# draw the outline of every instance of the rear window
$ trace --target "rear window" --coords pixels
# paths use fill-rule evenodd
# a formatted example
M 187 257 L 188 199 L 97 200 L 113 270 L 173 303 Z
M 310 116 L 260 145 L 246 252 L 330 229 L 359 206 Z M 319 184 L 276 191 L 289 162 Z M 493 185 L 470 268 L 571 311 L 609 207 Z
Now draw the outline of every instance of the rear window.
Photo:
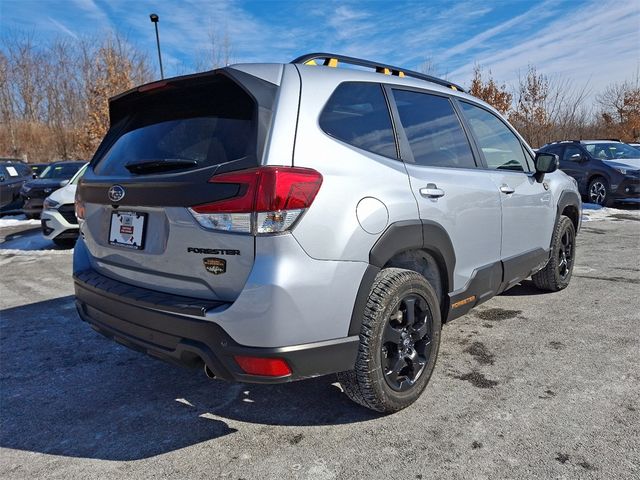
M 151 91 L 131 104 L 129 108 L 131 113 L 112 129 L 115 138 L 93 168 L 97 174 L 125 176 L 214 166 L 251 156 L 257 165 L 255 120 L 256 116 L 254 101 L 242 88 L 226 77 L 218 76 L 208 82 L 182 87 L 171 87 L 158 91 Z M 131 168 L 134 164 L 143 168 Z M 145 164 L 153 167 L 144 169 Z
M 397 151 L 390 116 L 385 98 L 380 84 L 370 83 L 349 82 L 340 84 L 331 96 L 320 117 L 319 123 L 321 128 L 328 134 L 353 146 L 388 157 L 397 158 Z

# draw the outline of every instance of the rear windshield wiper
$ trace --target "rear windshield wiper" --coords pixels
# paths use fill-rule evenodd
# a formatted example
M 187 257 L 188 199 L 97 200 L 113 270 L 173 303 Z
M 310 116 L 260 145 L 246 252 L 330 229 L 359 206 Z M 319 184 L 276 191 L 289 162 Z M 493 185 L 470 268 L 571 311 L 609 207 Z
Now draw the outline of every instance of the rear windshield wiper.
M 164 159 L 162 160 L 152 160 L 126 164 L 125 166 L 130 172 L 136 174 L 157 173 L 192 168 L 198 165 L 197 161 L 184 159 Z

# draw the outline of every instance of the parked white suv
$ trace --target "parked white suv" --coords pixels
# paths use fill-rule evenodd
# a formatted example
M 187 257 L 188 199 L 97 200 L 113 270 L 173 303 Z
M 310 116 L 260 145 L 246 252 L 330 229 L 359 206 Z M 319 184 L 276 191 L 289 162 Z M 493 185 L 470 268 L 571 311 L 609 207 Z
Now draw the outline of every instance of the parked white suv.
M 41 216 L 41 224 L 42 232 L 44 237 L 51 240 L 58 246 L 72 246 L 75 242 L 78 236 L 79 229 L 74 207 L 77 184 L 84 173 L 88 164 L 85 164 L 71 179 L 67 185 L 55 191 L 46 198 L 43 203 L 43 210 Z
M 377 411 L 394 412 L 414 402 L 430 380 L 439 347 L 441 326 L 530 276 L 541 289 L 556 291 L 568 286 L 575 259 L 575 236 L 580 224 L 580 199 L 573 181 L 557 169 L 557 155 L 533 153 L 524 140 L 495 110 L 450 82 L 399 68 L 332 54 L 311 54 L 287 64 L 247 64 L 151 83 L 124 93 L 110 101 L 111 127 L 80 183 L 76 208 L 82 231 L 74 253 L 74 273 L 78 312 L 97 331 L 123 344 L 159 358 L 190 366 L 203 366 L 210 377 L 247 382 L 284 382 L 335 373 L 351 399 Z M 362 69 L 331 68 L 353 63 Z

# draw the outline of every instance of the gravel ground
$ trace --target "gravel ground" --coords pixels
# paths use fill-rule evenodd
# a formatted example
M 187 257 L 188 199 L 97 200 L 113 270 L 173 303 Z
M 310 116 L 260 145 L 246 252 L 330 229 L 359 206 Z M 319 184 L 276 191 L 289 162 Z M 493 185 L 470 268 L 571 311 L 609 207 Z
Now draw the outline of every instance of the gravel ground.
M 439 360 L 430 385 L 416 405 L 394 415 L 380 416 L 352 404 L 330 377 L 278 386 L 241 385 L 207 380 L 203 373 L 168 365 L 109 342 L 79 320 L 74 309 L 70 273 L 71 256 L 69 251 L 24 251 L 11 246 L 21 235 L 26 242 L 38 232 L 4 227 L 0 236 L 10 250 L 0 250 L 0 477 L 5 478 L 162 478 L 384 478 L 640 478 L 640 216 L 626 215 L 585 223 L 578 239 L 578 259 L 570 288 L 555 294 L 540 294 L 527 281 L 444 327 Z

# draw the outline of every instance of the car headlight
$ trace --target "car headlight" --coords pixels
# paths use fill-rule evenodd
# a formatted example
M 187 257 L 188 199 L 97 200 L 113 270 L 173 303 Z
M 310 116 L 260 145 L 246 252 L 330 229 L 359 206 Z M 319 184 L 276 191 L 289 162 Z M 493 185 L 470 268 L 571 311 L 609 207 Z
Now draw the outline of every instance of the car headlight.
M 622 167 L 614 167 L 614 169 L 623 175 L 626 175 L 628 171 L 626 168 Z
M 55 209 L 60 205 L 59 202 L 56 202 L 48 197 L 44 200 L 43 204 L 43 208 L 46 209 Z

